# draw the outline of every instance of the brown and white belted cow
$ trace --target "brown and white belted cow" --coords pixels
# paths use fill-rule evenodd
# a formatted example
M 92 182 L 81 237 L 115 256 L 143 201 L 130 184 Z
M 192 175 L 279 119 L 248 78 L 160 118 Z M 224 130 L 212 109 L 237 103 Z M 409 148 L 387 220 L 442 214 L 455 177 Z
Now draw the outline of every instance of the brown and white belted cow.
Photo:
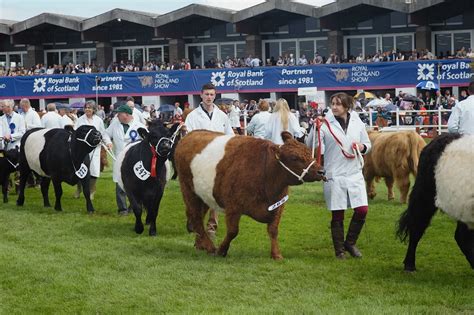
M 238 234 L 240 217 L 245 214 L 260 222 L 266 223 L 271 242 L 271 258 L 282 259 L 278 244 L 278 227 L 285 203 L 288 198 L 288 186 L 320 180 L 324 177 L 321 168 L 312 157 L 310 149 L 297 141 L 287 132 L 282 132 L 283 146 L 276 145 L 269 141 L 250 137 L 225 135 L 221 133 L 201 130 L 196 130 L 187 135 L 178 143 L 175 154 L 175 161 L 186 209 L 188 231 L 197 233 L 195 247 L 215 254 L 216 248 L 203 227 L 203 219 L 209 208 L 224 211 L 227 228 L 227 234 L 217 251 L 217 255 L 226 256 L 231 242 Z

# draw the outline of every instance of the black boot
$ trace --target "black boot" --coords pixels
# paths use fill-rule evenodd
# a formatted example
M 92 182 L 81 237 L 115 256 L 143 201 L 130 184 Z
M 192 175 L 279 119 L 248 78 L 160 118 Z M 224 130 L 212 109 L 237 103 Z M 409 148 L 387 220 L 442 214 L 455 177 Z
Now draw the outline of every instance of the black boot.
M 350 253 L 352 257 L 360 258 L 362 255 L 358 248 L 355 245 L 356 243 L 363 226 L 365 222 L 365 220 L 359 220 L 352 218 L 347 234 L 346 239 L 344 243 L 344 248 Z
M 344 232 L 343 221 L 331 221 L 331 232 L 335 253 L 336 258 L 341 259 L 345 259 L 344 246 Z

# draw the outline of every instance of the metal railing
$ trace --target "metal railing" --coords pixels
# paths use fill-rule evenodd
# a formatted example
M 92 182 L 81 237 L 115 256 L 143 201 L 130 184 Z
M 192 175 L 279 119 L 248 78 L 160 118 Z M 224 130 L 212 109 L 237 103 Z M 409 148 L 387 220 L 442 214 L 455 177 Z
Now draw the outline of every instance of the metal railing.
M 435 110 L 402 110 L 398 109 L 398 107 L 396 111 L 388 111 L 383 113 L 388 114 L 395 114 L 395 124 L 392 119 L 392 124 L 388 128 L 394 129 L 398 131 L 404 128 L 404 126 L 417 127 L 421 129 L 436 129 L 439 136 L 442 132 L 442 131 L 447 129 L 447 125 L 443 123 L 443 114 L 450 113 L 452 110 L 440 107 Z M 368 115 L 368 128 L 373 129 L 376 127 L 374 119 L 374 114 L 379 113 L 370 108 L 368 112 L 358 112 L 359 116 Z M 428 117 L 432 121 L 437 117 L 437 124 L 424 124 L 424 119 Z M 404 120 L 404 118 L 410 116 L 414 120 L 410 123 L 399 123 Z M 416 117 L 419 117 L 422 117 L 423 121 L 419 124 L 416 124 Z M 375 114 L 375 121 L 377 117 Z M 415 117 L 412 115 L 415 114 Z

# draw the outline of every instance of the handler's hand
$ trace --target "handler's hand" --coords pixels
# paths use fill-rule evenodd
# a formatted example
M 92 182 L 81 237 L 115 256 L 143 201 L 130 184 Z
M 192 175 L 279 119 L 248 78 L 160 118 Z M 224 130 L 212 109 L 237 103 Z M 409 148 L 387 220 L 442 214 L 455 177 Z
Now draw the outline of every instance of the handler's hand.
M 107 147 L 110 151 L 113 147 L 113 144 L 112 143 L 108 143 L 110 144 L 107 144 Z
M 360 151 L 362 152 L 363 151 L 365 147 L 362 143 L 354 142 L 353 145 L 357 145 L 357 146 L 359 150 Z

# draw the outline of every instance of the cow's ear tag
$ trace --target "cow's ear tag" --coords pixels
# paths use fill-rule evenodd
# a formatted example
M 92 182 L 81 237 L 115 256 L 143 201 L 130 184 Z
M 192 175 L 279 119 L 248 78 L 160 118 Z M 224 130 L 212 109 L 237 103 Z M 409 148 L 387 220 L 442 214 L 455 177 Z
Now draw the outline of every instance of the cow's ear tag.
M 85 178 L 85 175 L 86 177 L 88 171 L 88 167 L 83 163 L 82 163 L 79 169 L 75 172 L 76 176 L 80 178 L 81 179 Z
M 142 161 L 138 161 L 134 166 L 133 168 L 134 172 L 137 177 L 138 178 L 143 181 L 147 180 L 150 177 L 151 173 L 147 170 L 145 168 Z

